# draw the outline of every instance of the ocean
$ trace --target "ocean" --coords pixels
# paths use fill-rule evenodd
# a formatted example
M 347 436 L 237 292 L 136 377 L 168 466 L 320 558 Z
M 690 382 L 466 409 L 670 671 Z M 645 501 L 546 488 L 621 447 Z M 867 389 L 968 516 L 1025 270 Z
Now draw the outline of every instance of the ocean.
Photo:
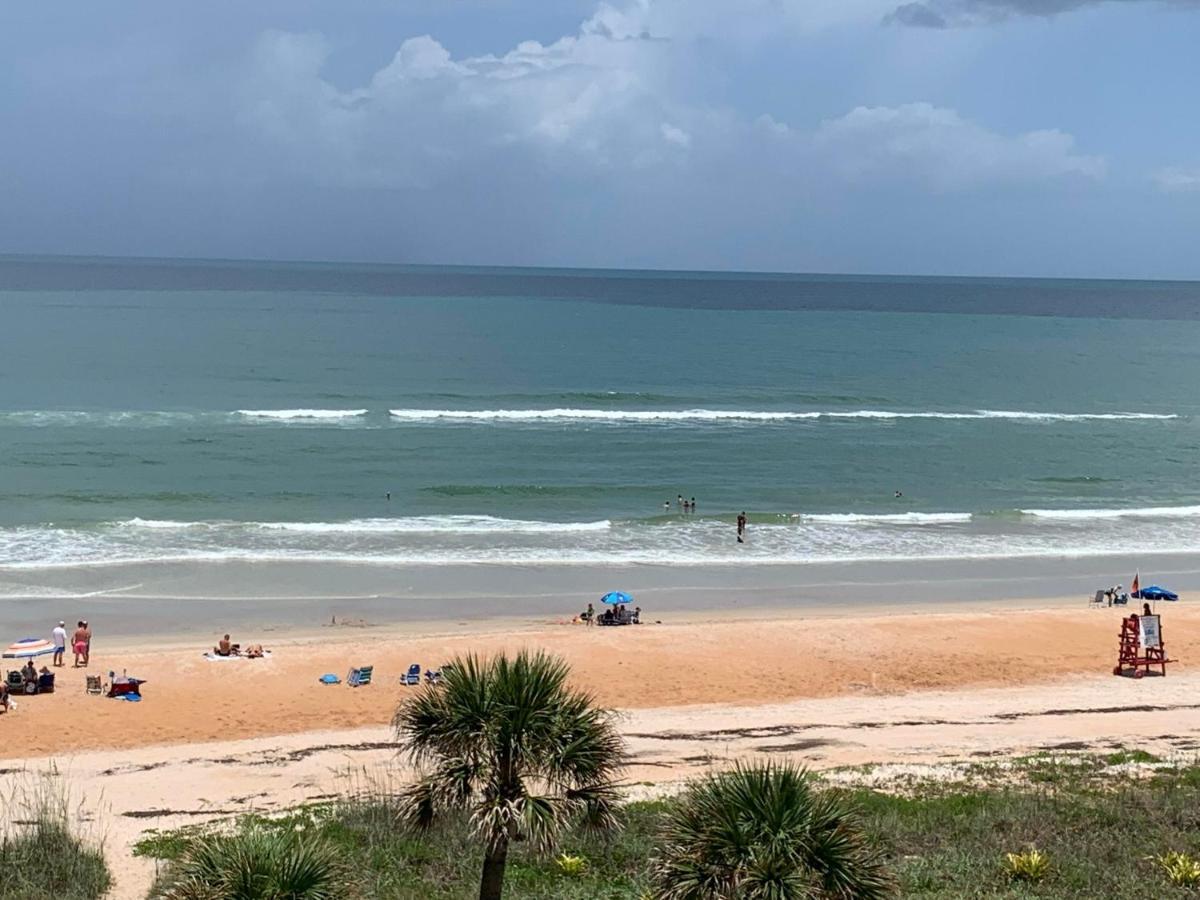
M 563 566 L 572 564 L 759 565 L 839 561 L 1101 556 L 1193 551 L 1200 541 L 1200 285 L 1178 283 L 649 273 L 6 257 L 0 265 L 0 570 L 31 571 L 163 562 L 329 560 L 378 566 L 472 564 Z M 734 518 L 745 509 L 750 523 L 746 543 L 735 541 Z M 697 499 L 694 514 L 678 509 L 678 496 Z

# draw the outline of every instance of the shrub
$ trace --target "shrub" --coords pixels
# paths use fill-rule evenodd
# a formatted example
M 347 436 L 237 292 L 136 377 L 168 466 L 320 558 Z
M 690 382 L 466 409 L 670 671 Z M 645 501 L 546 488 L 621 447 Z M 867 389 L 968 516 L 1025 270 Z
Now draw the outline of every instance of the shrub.
M 1169 881 L 1173 884 L 1184 886 L 1192 886 L 1200 884 L 1200 860 L 1183 853 L 1173 851 L 1156 858 L 1156 861 L 1165 872 Z
M 748 900 L 873 900 L 891 895 L 892 883 L 879 854 L 869 845 L 851 808 L 838 794 L 815 789 L 805 771 L 789 765 L 744 766 L 694 782 L 667 816 L 661 851 L 653 863 L 651 876 L 660 900 L 720 900 L 731 897 Z
M 353 882 L 348 872 L 339 861 L 335 849 L 325 841 L 302 834 L 254 826 L 232 835 L 213 835 L 197 838 L 151 895 L 162 900 L 322 900 L 338 900 L 353 895 Z
M 1006 853 L 1006 868 L 1011 879 L 1033 882 L 1041 881 L 1048 873 L 1050 868 L 1049 856 L 1032 847 L 1029 851 L 1022 853 Z

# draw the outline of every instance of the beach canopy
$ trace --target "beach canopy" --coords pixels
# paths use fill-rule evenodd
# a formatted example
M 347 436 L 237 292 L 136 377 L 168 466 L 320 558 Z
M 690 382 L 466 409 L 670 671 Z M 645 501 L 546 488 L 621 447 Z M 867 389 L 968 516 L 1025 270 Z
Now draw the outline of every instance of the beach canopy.
M 2 654 L 2 658 L 30 658 L 54 652 L 55 648 L 50 641 L 38 638 L 23 638 L 9 646 Z
M 601 603 L 612 605 L 628 605 L 633 603 L 633 598 L 629 595 L 623 592 L 617 591 L 606 593 L 601 599 Z
M 1175 601 L 1179 599 L 1177 594 L 1162 587 L 1155 585 L 1151 585 L 1134 593 L 1133 597 L 1137 599 L 1156 601 L 1158 600 Z

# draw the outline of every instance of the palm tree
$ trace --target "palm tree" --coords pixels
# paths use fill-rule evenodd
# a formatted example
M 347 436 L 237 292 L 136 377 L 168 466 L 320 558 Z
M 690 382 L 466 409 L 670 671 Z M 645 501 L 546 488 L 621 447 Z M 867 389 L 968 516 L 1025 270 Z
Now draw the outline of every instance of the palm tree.
M 428 685 L 398 708 L 392 722 L 399 742 L 423 776 L 404 796 L 409 823 L 425 829 L 445 810 L 467 809 L 472 829 L 485 848 L 479 900 L 500 900 L 509 848 L 513 841 L 529 840 L 541 850 L 549 850 L 563 825 L 578 813 L 590 827 L 604 828 L 615 824 L 616 778 L 622 766 L 624 746 L 609 712 L 594 707 L 591 696 L 567 686 L 569 667 L 556 657 L 523 651 L 512 659 L 502 655 L 486 661 L 472 655 L 452 662 L 439 685 Z
M 851 809 L 835 793 L 815 791 L 807 772 L 789 764 L 744 765 L 694 782 L 666 818 L 661 851 L 653 863 L 651 875 L 658 900 L 874 900 L 892 895 L 892 883 L 879 854 L 867 844 Z

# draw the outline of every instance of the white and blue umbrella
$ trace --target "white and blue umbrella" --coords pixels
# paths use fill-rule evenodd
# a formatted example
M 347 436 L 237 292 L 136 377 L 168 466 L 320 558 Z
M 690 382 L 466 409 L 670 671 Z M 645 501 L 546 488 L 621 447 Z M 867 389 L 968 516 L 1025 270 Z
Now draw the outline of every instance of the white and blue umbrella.
M 55 652 L 55 646 L 48 640 L 37 638 L 24 638 L 13 643 L 2 654 L 2 658 L 14 658 L 18 659 L 31 658 Z
M 628 605 L 633 603 L 633 598 L 629 595 L 623 592 L 617 591 L 606 593 L 601 599 L 601 603 L 611 605 Z

